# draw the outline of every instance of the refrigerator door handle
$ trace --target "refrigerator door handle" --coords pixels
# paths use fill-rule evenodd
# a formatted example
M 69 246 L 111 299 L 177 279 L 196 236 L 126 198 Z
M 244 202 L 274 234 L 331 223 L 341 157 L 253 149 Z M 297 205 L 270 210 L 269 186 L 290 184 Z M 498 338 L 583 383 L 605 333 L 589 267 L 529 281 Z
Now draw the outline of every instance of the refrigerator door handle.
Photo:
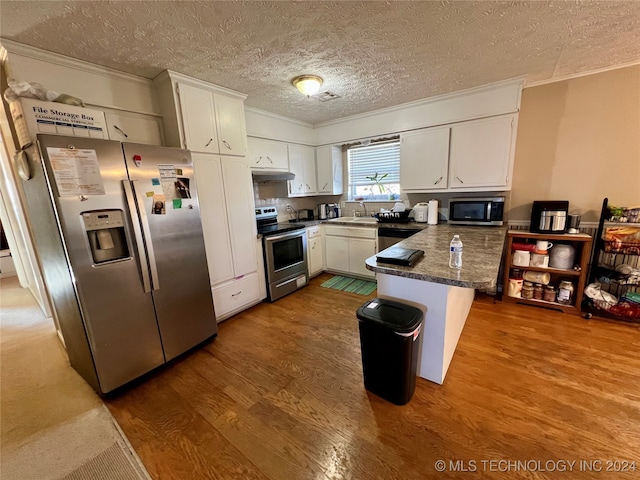
M 159 283 L 157 267 L 150 229 L 144 203 L 144 197 L 142 193 L 139 189 L 139 180 L 132 180 L 131 183 L 133 187 L 138 208 L 139 215 L 145 241 L 151 275 L 152 286 L 153 290 L 159 290 L 160 286 Z
M 123 180 L 122 182 L 132 223 L 135 238 L 138 252 L 140 267 L 142 273 L 143 287 L 145 293 L 150 293 L 151 287 L 148 267 L 146 263 L 147 256 L 144 248 L 144 244 L 140 224 L 137 220 L 136 207 L 134 197 L 129 180 Z

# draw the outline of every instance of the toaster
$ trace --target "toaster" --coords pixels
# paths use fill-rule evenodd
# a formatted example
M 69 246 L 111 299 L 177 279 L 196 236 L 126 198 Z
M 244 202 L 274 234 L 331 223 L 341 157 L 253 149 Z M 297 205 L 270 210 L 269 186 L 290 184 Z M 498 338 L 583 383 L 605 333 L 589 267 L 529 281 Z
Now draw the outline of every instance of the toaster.
M 298 212 L 298 220 L 313 220 L 314 218 L 314 210 L 312 209 L 299 209 Z

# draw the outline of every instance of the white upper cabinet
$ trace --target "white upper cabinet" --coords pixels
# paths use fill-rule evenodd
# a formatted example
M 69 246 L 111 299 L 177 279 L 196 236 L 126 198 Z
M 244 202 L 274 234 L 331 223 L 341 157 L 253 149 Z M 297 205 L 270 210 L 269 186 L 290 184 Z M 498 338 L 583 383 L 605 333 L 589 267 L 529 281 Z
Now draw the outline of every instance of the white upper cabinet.
M 218 131 L 218 136 L 219 152 L 224 155 L 231 155 L 244 156 L 247 151 L 247 141 L 245 124 L 244 105 L 243 101 L 233 98 L 227 97 L 217 94 L 213 94 Z
M 156 145 L 164 145 L 160 117 L 121 111 L 110 111 L 105 108 L 105 116 L 110 139 L 128 142 Z
M 316 148 L 317 182 L 317 193 L 320 194 L 338 195 L 343 193 L 343 171 L 342 152 L 340 147 L 336 146 L 322 146 Z
M 448 126 L 423 129 L 401 135 L 401 170 L 400 174 L 401 188 L 404 192 L 473 191 L 510 190 L 515 146 L 517 113 L 459 123 Z
M 402 190 L 407 192 L 446 189 L 448 185 L 448 171 L 450 127 L 439 127 L 419 130 L 401 135 L 400 166 L 400 182 Z
M 515 135 L 515 114 L 462 123 L 451 127 L 451 143 L 449 173 L 449 187 L 456 190 L 473 189 L 510 188 L 513 165 L 513 154 Z
M 258 138 L 248 137 L 248 151 L 247 156 L 249 165 L 252 170 L 267 170 L 288 171 L 289 169 L 288 152 L 287 143 Z
M 185 84 L 179 83 L 178 89 L 184 135 L 185 147 L 191 151 L 209 153 L 219 153 L 218 138 L 213 94 L 211 92 Z
M 244 111 L 244 103 L 245 95 L 228 89 L 194 79 L 175 72 L 164 71 L 153 80 L 157 100 L 161 109 L 166 145 L 186 148 L 194 152 L 208 153 L 244 157 L 247 151 L 246 125 Z
M 295 175 L 295 179 L 288 182 L 289 190 L 289 197 L 317 195 L 317 183 L 315 157 L 315 148 L 303 145 L 296 145 L 288 144 L 289 162 L 290 171 Z

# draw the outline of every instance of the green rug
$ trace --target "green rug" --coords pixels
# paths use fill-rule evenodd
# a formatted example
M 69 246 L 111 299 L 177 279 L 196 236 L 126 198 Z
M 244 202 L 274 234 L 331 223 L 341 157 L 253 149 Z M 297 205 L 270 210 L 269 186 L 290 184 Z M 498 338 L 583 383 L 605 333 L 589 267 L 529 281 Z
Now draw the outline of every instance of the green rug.
M 368 295 L 375 291 L 377 287 L 377 283 L 373 281 L 362 280 L 348 277 L 338 276 L 334 276 L 334 277 L 326 281 L 321 284 L 322 287 L 334 289 L 364 295 Z

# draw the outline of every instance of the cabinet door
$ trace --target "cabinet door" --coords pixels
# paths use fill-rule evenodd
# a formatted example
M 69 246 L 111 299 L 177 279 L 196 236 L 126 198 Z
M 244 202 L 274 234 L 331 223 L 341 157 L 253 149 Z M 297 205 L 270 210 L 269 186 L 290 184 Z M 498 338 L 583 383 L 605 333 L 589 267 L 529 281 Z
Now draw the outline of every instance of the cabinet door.
M 179 83 L 178 88 L 184 135 L 185 147 L 192 151 L 210 153 L 218 153 L 218 138 L 215 125 L 215 116 L 213 94 L 208 91 L 197 88 L 184 84 Z
M 376 254 L 376 244 L 375 240 L 350 238 L 349 241 L 349 268 L 350 272 L 360 275 L 370 277 L 375 277 L 375 273 L 367 269 L 365 265 L 365 260 L 370 257 Z
M 206 154 L 192 153 L 192 158 L 194 166 L 198 191 L 198 199 L 200 208 L 204 239 L 211 285 L 214 285 L 234 277 L 231 243 L 230 239 L 220 157 Z
M 451 150 L 449 174 L 449 188 L 498 187 L 505 187 L 510 185 L 510 173 L 512 166 L 512 135 L 514 119 L 513 115 L 499 117 L 463 123 L 452 127 L 451 138 Z
M 287 143 L 249 137 L 248 140 L 248 151 L 247 155 L 249 164 L 252 170 L 258 170 L 265 169 L 283 171 L 289 171 L 289 165 Z
M 303 153 L 304 187 L 304 194 L 311 195 L 317 194 L 318 190 L 317 183 L 316 166 L 315 147 L 303 146 L 302 149 Z
M 450 129 L 446 127 L 425 129 L 402 135 L 401 140 L 400 163 L 400 183 L 402 191 L 421 191 L 447 189 Z
M 325 236 L 326 253 L 325 251 L 327 269 L 345 272 L 349 270 L 349 239 L 345 237 L 331 236 Z
M 289 197 L 304 196 L 304 186 L 305 182 L 304 175 L 304 153 L 302 147 L 298 145 L 289 145 L 288 148 L 289 170 L 296 176 L 293 180 L 288 181 Z
M 163 145 L 161 126 L 160 127 L 161 118 L 126 112 L 105 112 L 106 121 L 110 139 L 129 142 L 156 145 Z
M 324 146 L 316 148 L 317 184 L 319 194 L 331 194 L 335 195 L 343 193 L 342 180 L 342 153 L 340 147 L 332 146 Z
M 240 158 L 227 157 L 222 162 L 222 168 L 224 183 L 224 187 L 232 249 L 235 278 L 257 270 L 257 261 L 255 249 L 256 230 L 255 209 L 253 198 L 253 189 L 250 171 L 248 165 Z
M 217 122 L 219 150 L 221 154 L 244 156 L 247 150 L 247 144 L 244 109 L 244 105 L 242 101 L 237 99 L 223 96 L 224 95 L 214 94 L 215 111 Z
M 323 241 L 322 237 L 316 237 L 308 240 L 308 252 L 309 272 L 310 276 L 318 273 L 323 270 L 323 260 L 324 256 L 323 249 Z

